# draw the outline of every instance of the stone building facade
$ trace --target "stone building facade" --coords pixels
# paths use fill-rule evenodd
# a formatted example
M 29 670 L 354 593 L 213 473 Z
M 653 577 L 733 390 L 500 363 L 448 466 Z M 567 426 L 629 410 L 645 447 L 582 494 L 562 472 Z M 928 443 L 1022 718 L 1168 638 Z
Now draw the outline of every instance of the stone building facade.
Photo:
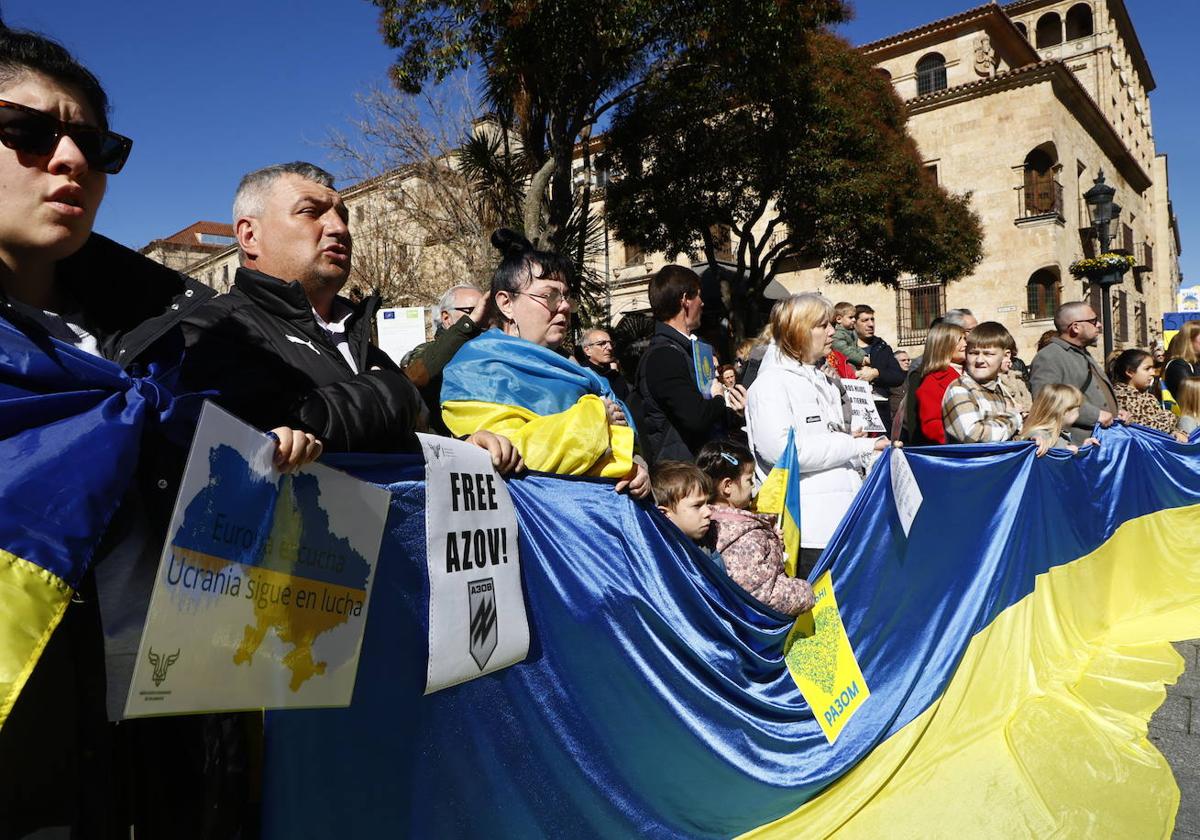
M 1040 335 L 1052 327 L 1052 313 L 1060 301 L 1089 298 L 1100 312 L 1100 294 L 1069 274 L 1068 265 L 1095 250 L 1083 197 L 1101 170 L 1123 212 L 1111 247 L 1128 249 L 1138 264 L 1112 292 L 1116 346 L 1144 345 L 1161 335 L 1161 313 L 1173 310 L 1180 283 L 1178 223 L 1170 202 L 1167 157 L 1155 148 L 1148 95 L 1156 86 L 1123 0 L 1020 0 L 1005 6 L 989 4 L 860 47 L 890 80 L 910 111 L 909 129 L 932 174 L 952 193 L 970 193 L 985 232 L 984 259 L 969 277 L 944 285 L 904 276 L 897 287 L 832 283 L 819 267 L 778 275 L 778 292 L 820 291 L 832 299 L 872 305 L 880 334 L 895 346 L 913 348 L 923 343 L 931 319 L 947 308 L 968 307 L 982 320 L 999 320 L 1014 334 L 1023 357 L 1030 358 Z M 661 255 L 645 255 L 616 243 L 610 250 L 614 319 L 646 309 L 645 277 L 665 261 Z
M 1156 152 L 1148 96 L 1156 85 L 1122 0 L 1021 0 L 1003 7 L 991 4 L 861 47 L 909 105 L 909 128 L 931 172 L 952 192 L 969 192 L 985 231 L 984 259 L 971 276 L 944 286 L 902 277 L 898 289 L 831 285 L 817 269 L 780 278 L 789 290 L 820 288 L 829 296 L 873 305 L 881 333 L 900 347 L 922 343 L 931 316 L 948 308 L 967 307 L 982 320 L 998 320 L 1011 330 L 1025 359 L 1030 358 L 1040 335 L 1051 327 L 1054 308 L 1063 300 L 1090 299 L 1100 312 L 1100 291 L 1069 275 L 1068 265 L 1095 250 L 1083 196 L 1101 171 L 1123 211 L 1111 247 L 1127 249 L 1137 262 L 1123 284 L 1112 289 L 1114 338 L 1117 346 L 1144 346 L 1161 334 L 1161 313 L 1171 310 L 1180 282 L 1178 225 L 1170 204 L 1167 157 Z
M 775 292 L 820 291 L 832 299 L 872 305 L 880 334 L 896 347 L 919 348 L 932 318 L 948 308 L 968 307 L 982 320 L 999 320 L 1014 334 L 1023 357 L 1030 358 L 1041 334 L 1052 327 L 1053 311 L 1061 301 L 1089 298 L 1100 313 L 1100 291 L 1071 276 L 1067 266 L 1096 249 L 1082 196 L 1102 171 L 1123 211 L 1111 247 L 1132 253 L 1137 265 L 1112 292 L 1115 346 L 1144 346 L 1161 335 L 1161 314 L 1176 308 L 1181 240 L 1170 198 L 1168 158 L 1156 149 L 1149 98 L 1156 84 L 1123 0 L 1018 0 L 1003 6 L 991 3 L 860 47 L 908 105 L 910 131 L 931 173 L 952 193 L 970 193 L 985 233 L 983 261 L 971 275 L 945 285 L 902 276 L 897 285 L 833 283 L 818 266 L 778 274 Z M 343 190 L 355 236 L 355 263 L 368 275 L 389 278 L 404 299 L 391 295 L 397 305 L 432 303 L 440 290 L 464 278 L 483 280 L 493 257 L 480 230 L 468 259 L 462 237 L 454 244 L 414 228 L 404 209 L 420 192 L 419 180 L 398 169 Z M 607 230 L 592 267 L 608 284 L 607 304 L 611 323 L 648 312 L 647 279 L 659 266 L 679 258 L 645 253 L 612 237 Z M 176 266 L 223 292 L 229 287 L 238 263 L 237 247 L 170 250 L 183 232 L 143 249 L 162 261 L 192 259 Z M 733 271 L 736 239 L 715 230 L 722 267 Z M 598 214 L 603 208 L 602 179 L 591 206 Z

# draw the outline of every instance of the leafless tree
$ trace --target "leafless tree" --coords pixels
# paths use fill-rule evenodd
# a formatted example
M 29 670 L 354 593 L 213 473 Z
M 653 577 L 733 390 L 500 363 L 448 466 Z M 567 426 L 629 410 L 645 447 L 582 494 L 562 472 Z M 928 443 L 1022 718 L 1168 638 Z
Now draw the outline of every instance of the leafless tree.
M 402 94 L 390 87 L 377 86 L 356 97 L 361 112 L 351 120 L 349 130 L 331 130 L 325 144 L 342 168 L 339 174 L 354 184 L 344 191 L 355 235 L 353 283 L 381 294 L 389 305 L 430 305 L 446 287 L 463 281 L 485 284 L 496 261 L 488 236 L 504 221 L 497 213 L 494 198 L 467 178 L 458 163 L 458 152 L 465 139 L 481 131 L 467 73 L 460 74 L 419 95 Z

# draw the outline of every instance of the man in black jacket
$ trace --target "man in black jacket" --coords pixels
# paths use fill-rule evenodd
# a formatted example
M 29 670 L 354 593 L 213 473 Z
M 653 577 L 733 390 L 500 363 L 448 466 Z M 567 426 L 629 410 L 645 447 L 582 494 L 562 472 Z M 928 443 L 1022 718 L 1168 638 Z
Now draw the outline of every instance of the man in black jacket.
M 699 325 L 703 308 L 699 277 L 687 267 L 667 264 L 650 279 L 648 294 L 651 309 L 657 321 L 655 332 L 638 366 L 634 411 L 639 414 L 643 453 L 651 464 L 664 460 L 692 461 L 696 451 L 722 427 L 740 425 L 746 391 L 740 385 L 715 396 L 701 393 L 697 381 L 692 344 L 695 339 L 691 332 Z
M 855 307 L 856 312 L 855 331 L 858 344 L 863 350 L 865 355 L 864 364 L 869 363 L 871 367 L 880 372 L 872 383 L 873 392 L 880 397 L 875 403 L 885 429 L 890 431 L 892 424 L 892 416 L 888 399 L 891 389 L 906 382 L 906 373 L 895 359 L 894 352 L 884 340 L 875 335 L 875 312 L 869 305 L 860 304 Z
M 609 333 L 602 329 L 591 329 L 584 332 L 579 346 L 584 366 L 608 382 L 614 393 L 621 401 L 628 401 L 629 386 L 624 377 L 612 367 L 615 359 L 614 343 Z
M 184 326 L 188 349 L 184 378 L 196 387 L 217 389 L 216 402 L 249 423 L 265 430 L 284 424 L 313 433 L 331 451 L 417 451 L 414 433 L 422 410 L 419 395 L 390 358 L 371 342 L 371 320 L 380 303 L 374 295 L 355 305 L 338 293 L 350 275 L 352 245 L 347 210 L 328 173 L 306 162 L 270 166 L 244 176 L 234 199 L 235 232 L 243 259 L 232 289 L 187 319 Z

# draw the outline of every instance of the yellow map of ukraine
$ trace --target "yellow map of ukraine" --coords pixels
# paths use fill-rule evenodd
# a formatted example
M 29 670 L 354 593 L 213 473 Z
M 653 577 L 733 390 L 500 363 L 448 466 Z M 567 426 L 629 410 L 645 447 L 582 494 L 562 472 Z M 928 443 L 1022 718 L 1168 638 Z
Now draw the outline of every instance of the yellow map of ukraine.
M 255 624 L 247 624 L 233 657 L 236 664 L 250 664 L 269 631 L 274 630 L 281 641 L 289 647 L 282 660 L 291 673 L 289 688 L 296 692 L 306 680 L 324 673 L 328 663 L 314 660 L 312 647 L 318 637 L 362 613 L 370 566 L 346 539 L 331 533 L 328 513 L 319 505 L 320 486 L 313 475 L 282 476 L 278 485 L 252 472 L 244 459 L 231 447 L 219 445 L 210 449 L 210 481 L 189 503 L 172 547 L 181 562 L 195 565 L 207 576 L 229 575 L 230 563 L 241 563 L 245 573 L 233 592 L 228 576 L 219 589 L 201 587 L 219 597 L 235 597 L 251 603 Z

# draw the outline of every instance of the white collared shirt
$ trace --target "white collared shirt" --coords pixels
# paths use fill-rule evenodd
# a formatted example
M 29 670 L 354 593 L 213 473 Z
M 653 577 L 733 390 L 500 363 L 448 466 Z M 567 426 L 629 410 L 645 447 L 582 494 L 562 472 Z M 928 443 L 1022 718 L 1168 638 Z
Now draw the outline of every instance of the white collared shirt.
M 325 321 L 317 311 L 313 308 L 313 314 L 317 324 L 327 335 L 330 340 L 345 359 L 353 372 L 357 374 L 359 372 L 346 333 L 346 323 L 349 317 L 353 314 L 353 310 L 335 299 L 331 311 L 331 321 Z

